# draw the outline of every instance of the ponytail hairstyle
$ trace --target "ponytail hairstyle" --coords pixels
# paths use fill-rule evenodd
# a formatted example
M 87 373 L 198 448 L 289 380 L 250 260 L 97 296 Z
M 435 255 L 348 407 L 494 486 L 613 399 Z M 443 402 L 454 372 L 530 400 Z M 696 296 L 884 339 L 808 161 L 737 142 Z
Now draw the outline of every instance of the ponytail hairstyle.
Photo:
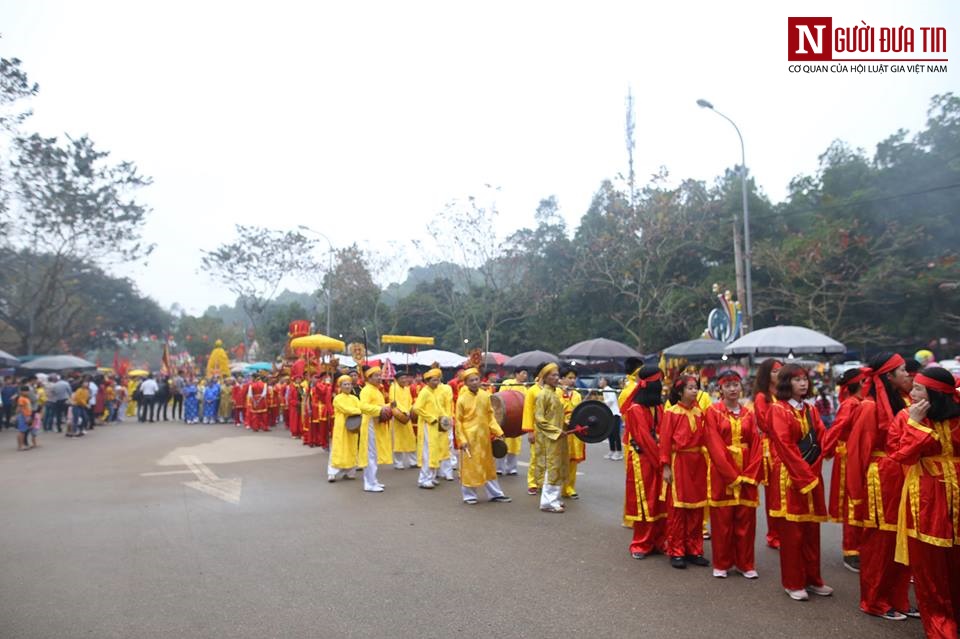
M 882 374 L 877 377 L 878 381 L 883 384 L 893 417 L 900 411 L 906 408 L 906 404 L 901 395 L 899 390 L 895 388 L 888 378 L 887 374 Z M 896 354 L 889 352 L 882 352 L 871 359 L 868 363 L 868 367 L 875 371 L 880 369 Z M 877 398 L 877 390 L 874 383 L 870 388 L 869 394 L 876 402 Z
M 633 398 L 633 403 L 649 407 L 659 406 L 662 402 L 662 397 L 663 385 L 661 379 L 647 382 L 645 386 L 637 390 Z M 637 375 L 638 381 L 655 376 L 660 372 L 659 367 L 652 365 L 646 365 L 639 369 Z

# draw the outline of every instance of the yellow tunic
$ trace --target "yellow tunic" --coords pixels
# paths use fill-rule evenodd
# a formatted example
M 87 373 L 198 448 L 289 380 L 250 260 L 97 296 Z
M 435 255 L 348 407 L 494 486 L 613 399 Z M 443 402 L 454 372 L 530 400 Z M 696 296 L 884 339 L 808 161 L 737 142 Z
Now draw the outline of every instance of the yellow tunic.
M 412 422 L 404 424 L 393 418 L 392 422 L 393 436 L 393 452 L 398 453 L 416 452 L 416 436 L 414 432 Z M 403 387 L 395 382 L 390 385 L 389 396 L 390 402 L 396 404 L 396 410 L 409 414 L 413 405 L 412 393 L 409 386 Z
M 456 409 L 456 434 L 458 445 L 462 446 L 465 441 L 469 447 L 469 454 L 461 450 L 460 461 L 460 472 L 462 484 L 468 487 L 478 487 L 489 481 L 496 479 L 496 469 L 491 447 L 491 435 L 502 436 L 502 432 L 493 415 L 489 393 L 481 388 L 475 395 L 468 388 L 463 388 L 459 394 Z
M 420 433 L 417 438 L 417 447 L 418 465 L 423 466 L 423 428 L 427 428 L 429 432 L 429 468 L 439 468 L 444 449 L 449 454 L 449 445 L 446 433 L 439 430 L 439 420 L 443 413 L 439 395 L 440 389 L 435 390 L 425 385 L 418 393 L 413 409 L 414 413 L 418 416 Z
M 364 404 L 353 394 L 338 393 L 333 400 L 334 412 L 334 425 L 331 442 L 331 451 L 330 464 L 333 468 L 342 469 L 350 469 L 366 466 L 367 454 L 365 443 L 367 438 L 364 434 L 364 447 L 360 449 L 360 432 L 352 432 L 347 430 L 345 422 L 348 416 L 359 415 L 373 416 L 380 414 L 380 406 L 372 404 Z M 361 427 L 361 431 L 365 433 L 365 429 Z
M 505 441 L 507 445 L 507 454 L 518 455 L 522 452 L 522 437 L 506 437 Z M 500 387 L 500 390 L 511 390 L 526 393 L 526 387 L 525 387 L 514 379 L 510 378 L 503 381 Z
M 447 416 L 452 418 L 454 414 L 453 393 L 452 387 L 447 384 L 441 382 L 438 387 L 437 391 L 442 412 L 442 415 Z M 440 451 L 440 460 L 450 459 L 450 454 L 449 433 L 438 430 L 438 435 L 442 440 L 442 447 Z
M 586 444 L 576 436 L 569 436 L 567 440 L 569 459 L 567 478 L 564 484 L 563 496 L 568 497 L 576 494 L 577 464 L 585 459 Z M 574 408 L 582 402 L 582 396 L 578 391 L 572 390 L 568 392 L 558 386 L 557 393 L 564 410 L 564 423 L 565 427 L 569 426 L 570 419 Z
M 379 422 L 379 409 L 387 404 L 380 388 L 373 384 L 367 382 L 360 391 L 360 403 L 378 406 L 378 413 L 374 415 L 367 414 L 361 427 L 360 440 L 360 449 L 365 452 L 368 446 L 369 426 L 372 425 L 374 433 L 377 452 L 377 464 L 384 464 L 392 463 L 393 457 L 390 422 Z
M 535 408 L 536 402 L 543 388 L 539 382 L 527 388 L 523 409 L 522 430 L 525 432 L 535 432 Z M 536 475 L 534 459 L 537 455 L 537 440 L 530 444 L 530 459 L 527 477 L 528 488 L 537 488 L 540 486 L 542 475 Z
M 126 416 L 131 417 L 137 415 L 137 403 L 133 398 L 138 382 L 134 379 L 129 379 L 127 386 L 127 398 L 128 398 L 126 410 Z
M 531 466 L 535 467 L 532 474 L 540 482 L 555 486 L 564 484 L 568 473 L 569 455 L 567 448 L 567 437 L 563 435 L 564 412 L 562 403 L 555 392 L 539 392 L 535 404 L 536 451 L 531 461 Z

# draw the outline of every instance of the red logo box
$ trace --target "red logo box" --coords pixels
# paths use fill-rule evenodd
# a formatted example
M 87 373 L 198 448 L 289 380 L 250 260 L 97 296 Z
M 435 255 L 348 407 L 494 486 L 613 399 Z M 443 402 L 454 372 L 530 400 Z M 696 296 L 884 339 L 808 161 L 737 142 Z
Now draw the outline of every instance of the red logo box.
M 788 60 L 801 62 L 814 61 L 832 61 L 832 54 L 833 34 L 831 17 L 788 17 Z

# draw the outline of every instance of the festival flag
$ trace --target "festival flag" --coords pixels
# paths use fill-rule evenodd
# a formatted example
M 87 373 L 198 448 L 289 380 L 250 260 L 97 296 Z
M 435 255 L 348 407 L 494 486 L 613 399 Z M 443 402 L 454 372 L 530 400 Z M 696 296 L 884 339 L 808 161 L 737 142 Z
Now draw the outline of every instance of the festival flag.
M 161 367 L 161 374 L 168 376 L 172 375 L 172 368 L 170 363 L 170 359 L 168 345 L 165 341 L 162 348 Z

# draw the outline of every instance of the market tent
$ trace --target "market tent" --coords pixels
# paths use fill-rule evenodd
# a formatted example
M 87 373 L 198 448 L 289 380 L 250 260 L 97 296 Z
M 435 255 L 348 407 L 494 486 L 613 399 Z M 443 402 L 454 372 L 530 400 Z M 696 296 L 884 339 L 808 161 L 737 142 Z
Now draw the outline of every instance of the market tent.
M 675 344 L 663 350 L 662 355 L 667 358 L 685 359 L 689 361 L 720 360 L 724 354 L 726 343 L 710 338 L 700 338 Z
M 626 359 L 631 357 L 641 358 L 642 354 L 627 345 L 617 341 L 604 338 L 596 338 L 582 341 L 567 348 L 560 352 L 560 357 L 566 359 L 595 360 Z
M 0 350 L 0 368 L 15 367 L 20 366 L 20 361 L 14 356 L 4 351 Z
M 728 355 L 796 355 L 807 354 L 818 355 L 841 354 L 846 353 L 846 347 L 841 343 L 819 332 L 801 326 L 776 326 L 751 332 L 728 345 L 724 352 Z
M 417 364 L 423 366 L 429 366 L 435 362 L 439 364 L 441 368 L 456 368 L 463 364 L 468 358 L 456 353 L 437 349 L 429 349 L 414 353 L 410 364 Z
M 48 356 L 37 357 L 19 367 L 25 370 L 35 372 L 56 372 L 72 370 L 89 370 L 91 371 L 96 369 L 96 364 L 72 355 L 52 355 Z

